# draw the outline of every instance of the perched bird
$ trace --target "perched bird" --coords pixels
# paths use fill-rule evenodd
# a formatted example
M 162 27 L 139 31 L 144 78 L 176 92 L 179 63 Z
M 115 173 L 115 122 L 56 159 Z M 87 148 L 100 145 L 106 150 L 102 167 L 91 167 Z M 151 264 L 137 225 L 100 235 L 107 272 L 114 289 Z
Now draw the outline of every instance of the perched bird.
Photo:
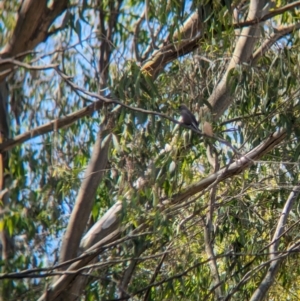
M 182 119 L 182 123 L 198 131 L 200 131 L 198 127 L 199 125 L 199 124 L 196 119 L 193 113 L 189 110 L 187 106 L 183 104 L 182 103 L 179 107 L 180 112 Z

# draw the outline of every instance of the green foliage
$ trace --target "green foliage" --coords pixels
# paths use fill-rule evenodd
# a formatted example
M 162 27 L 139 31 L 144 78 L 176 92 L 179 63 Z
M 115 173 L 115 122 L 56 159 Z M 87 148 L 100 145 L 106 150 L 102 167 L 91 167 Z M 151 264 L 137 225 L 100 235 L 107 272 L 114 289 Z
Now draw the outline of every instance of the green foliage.
M 11 94 L 9 111 L 11 137 L 48 123 L 53 122 L 53 131 L 13 148 L 9 153 L 9 169 L 5 171 L 10 180 L 9 193 L 9 206 L 3 209 L 0 225 L 15 240 L 15 252 L 11 258 L 0 261 L 1 273 L 15 272 L 40 267 L 49 267 L 56 263 L 64 232 L 66 228 L 90 159 L 99 128 L 113 115 L 111 143 L 104 178 L 98 187 L 87 229 L 104 215 L 116 201 L 123 201 L 120 216 L 124 236 L 138 233 L 142 235 L 107 249 L 100 254 L 99 261 L 106 264 L 93 270 L 81 298 L 85 300 L 111 300 L 122 294 L 120 283 L 130 265 L 137 260 L 126 291 L 142 301 L 147 291 L 148 300 L 215 300 L 215 280 L 213 276 L 207 248 L 207 219 L 212 209 L 210 240 L 216 260 L 222 291 L 230 300 L 249 300 L 266 272 L 264 264 L 269 258 L 267 252 L 282 209 L 293 186 L 299 181 L 299 87 L 299 39 L 296 32 L 290 35 L 288 45 L 283 41 L 272 47 L 255 64 L 245 63 L 229 71 L 226 80 L 233 102 L 217 121 L 208 109 L 207 115 L 201 115 L 201 109 L 213 107 L 208 101 L 224 73 L 234 50 L 236 38 L 232 23 L 232 1 L 149 1 L 148 23 L 143 19 L 138 34 L 134 30 L 144 8 L 145 1 L 126 1 L 121 3 L 119 16 L 112 20 L 111 6 L 116 7 L 117 2 L 103 1 L 99 8 L 96 1 L 81 1 L 78 6 L 70 6 L 62 21 L 65 26 L 56 30 L 43 45 L 38 46 L 39 53 L 25 58 L 26 62 L 43 55 L 38 64 L 57 63 L 62 71 L 72 78 L 72 82 L 83 89 L 117 99 L 133 109 L 110 104 L 64 128 L 56 129 L 56 120 L 74 112 L 96 100 L 92 97 L 69 85 L 52 70 L 33 71 L 18 67 L 8 80 Z M 285 141 L 243 172 L 197 194 L 190 194 L 177 203 L 173 200 L 188 187 L 204 179 L 214 172 L 207 158 L 207 145 L 214 144 L 222 168 L 238 157 L 224 142 L 205 138 L 160 116 L 143 112 L 139 109 L 158 112 L 179 119 L 178 105 L 185 102 L 200 120 L 202 127 L 205 120 L 211 123 L 215 135 L 224 139 L 244 154 L 255 147 L 280 128 L 288 132 Z M 156 78 L 142 68 L 155 52 L 149 26 L 155 31 L 161 26 L 156 42 L 157 46 L 180 29 L 186 19 L 197 6 L 203 16 L 205 33 L 195 51 L 168 63 Z M 277 279 L 269 294 L 269 299 L 295 300 L 298 293 L 299 271 L 297 254 L 293 254 L 283 261 Z M 51 280 L 43 278 L 29 280 L 2 280 L 3 290 L 10 291 L 10 299 L 36 300 Z M 5 3 L 0 19 L 1 45 L 5 45 L 15 25 L 14 15 L 17 11 L 19 2 Z M 293 209 L 286 226 L 287 231 L 280 241 L 279 251 L 284 251 L 299 239 L 299 204 Z M 296 12 L 286 12 L 275 20 L 291 25 L 297 18 Z M 109 48 L 107 65 L 99 66 L 99 59 L 105 52 L 102 47 L 106 41 Z M 111 21 L 115 23 L 110 41 L 105 29 Z M 105 72 L 109 73 L 106 82 L 100 84 L 102 77 Z M 136 42 L 140 58 L 132 51 Z M 178 34 L 176 43 L 185 39 Z M 154 50 L 146 52 L 150 44 Z M 244 283 L 245 275 L 252 275 Z

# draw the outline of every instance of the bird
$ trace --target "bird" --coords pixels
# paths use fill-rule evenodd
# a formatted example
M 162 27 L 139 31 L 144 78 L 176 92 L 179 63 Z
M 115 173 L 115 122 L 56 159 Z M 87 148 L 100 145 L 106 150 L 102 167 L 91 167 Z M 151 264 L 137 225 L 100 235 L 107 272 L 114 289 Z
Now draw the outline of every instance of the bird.
M 179 107 L 179 109 L 182 119 L 182 123 L 187 126 L 188 126 L 193 129 L 199 132 L 199 124 L 194 115 L 188 108 L 185 104 L 181 104 Z

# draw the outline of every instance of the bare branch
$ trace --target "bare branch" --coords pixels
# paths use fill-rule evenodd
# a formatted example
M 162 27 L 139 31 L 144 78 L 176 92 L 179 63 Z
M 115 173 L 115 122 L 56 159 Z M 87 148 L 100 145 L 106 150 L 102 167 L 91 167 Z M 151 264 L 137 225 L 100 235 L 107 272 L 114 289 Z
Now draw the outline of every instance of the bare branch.
M 22 2 L 19 10 L 17 23 L 9 43 L 7 43 L 1 52 L 1 57 L 4 58 L 13 57 L 22 53 L 33 50 L 40 42 L 46 40 L 48 33 L 48 29 L 55 19 L 68 7 L 68 0 L 56 0 L 52 2 L 51 7 L 48 8 L 46 0 L 42 0 L 37 2 L 33 0 L 26 0 Z M 1 71 L 0 82 L 4 79 L 7 74 L 4 71 L 11 69 L 11 64 L 0 65 L 0 73 Z
M 0 60 L 0 65 L 9 64 L 16 65 L 22 67 L 26 69 L 33 70 L 42 70 L 53 69 L 58 67 L 58 64 L 52 64 L 41 66 L 34 66 L 27 63 L 22 62 L 15 59 L 14 59 L 8 58 L 10 59 L 6 59 Z
M 255 25 L 268 20 L 274 17 L 299 6 L 300 6 L 300 1 L 297 1 L 279 8 L 275 9 L 269 13 L 265 14 L 263 17 L 245 21 L 244 22 L 234 23 L 233 26 L 236 29 L 245 27 Z
M 0 65 L 4 65 L 7 64 L 11 65 L 11 68 L 0 73 L 0 77 L 4 77 L 8 75 L 11 71 L 16 69 L 18 67 L 22 67 L 28 70 L 43 70 L 54 69 L 58 67 L 60 65 L 56 64 L 52 64 L 41 66 L 34 66 L 29 64 L 23 63 L 20 61 L 15 60 L 11 59 L 0 60 Z
M 145 0 L 145 17 L 149 31 L 150 31 L 151 43 L 153 45 L 151 45 L 153 49 L 157 48 L 157 47 L 155 43 L 154 31 L 152 26 L 150 24 L 149 19 L 149 15 L 150 7 L 149 0 Z
M 71 264 L 87 258 L 92 258 L 96 253 L 98 254 L 109 248 L 114 247 L 126 241 L 138 238 L 147 235 L 151 234 L 151 232 L 144 232 L 139 234 L 130 234 L 120 239 L 114 241 L 114 242 L 103 245 L 103 242 L 101 247 L 97 248 L 94 247 L 77 257 L 52 267 L 44 268 L 40 268 L 30 269 L 13 273 L 8 273 L 0 274 L 0 279 L 8 279 L 31 278 L 35 278 L 30 275 L 34 274 L 35 276 L 40 278 L 40 276 L 36 276 L 38 275 L 33 273 L 47 272 L 49 273 L 43 273 L 41 277 L 52 276 L 56 275 L 54 271 Z M 71 274 L 77 274 L 81 271 L 99 266 L 99 263 L 89 265 L 85 265 L 84 267 L 77 270 L 67 270 L 58 272 L 57 271 L 58 275 Z M 116 264 L 122 262 L 127 262 L 130 258 L 127 259 L 115 260 L 111 260 L 107 262 L 100 263 L 100 265 L 110 265 L 111 262 Z M 165 254 L 165 252 L 163 253 L 157 254 L 150 256 L 139 258 L 134 258 L 132 259 L 146 260 L 161 256 Z
M 266 140 L 230 165 L 223 168 L 216 173 L 212 174 L 204 179 L 185 188 L 185 191 L 173 196 L 171 199 L 172 203 L 179 203 L 183 200 L 195 194 L 200 192 L 211 184 L 217 181 L 218 183 L 224 180 L 229 177 L 239 174 L 245 169 L 251 165 L 257 160 L 274 148 L 282 142 L 286 136 L 286 130 L 281 130 L 270 135 Z M 167 199 L 163 199 L 163 201 Z
M 296 185 L 291 192 L 287 200 L 283 209 L 280 217 L 277 224 L 277 227 L 273 236 L 272 243 L 270 246 L 270 260 L 272 261 L 265 276 L 255 291 L 250 300 L 251 301 L 260 301 L 264 299 L 268 291 L 274 282 L 281 262 L 282 261 L 282 257 L 276 255 L 279 246 L 280 240 L 279 238 L 283 232 L 287 221 L 288 217 L 293 205 L 297 199 L 300 193 L 300 185 Z
M 54 126 L 56 130 L 57 129 L 63 128 L 72 124 L 81 118 L 91 115 L 95 111 L 99 110 L 102 106 L 103 103 L 107 104 L 116 104 L 128 109 L 146 114 L 159 116 L 183 127 L 190 129 L 199 135 L 206 137 L 210 139 L 214 139 L 228 146 L 233 150 L 235 154 L 241 155 L 229 142 L 219 137 L 215 136 L 210 136 L 203 133 L 187 126 L 179 121 L 165 114 L 159 112 L 147 110 L 130 106 L 125 104 L 120 101 L 115 99 L 111 99 L 84 89 L 78 86 L 71 81 L 69 77 L 62 73 L 59 69 L 55 68 L 58 73 L 66 82 L 73 90 L 79 91 L 83 93 L 88 96 L 98 99 L 98 100 L 87 106 L 62 118 L 54 120 L 44 125 L 38 127 L 25 133 L 19 135 L 12 139 L 9 139 L 0 144 L 0 153 L 8 150 L 24 142 L 41 135 L 45 134 L 54 130 Z
M 156 267 L 154 272 L 150 280 L 150 285 L 153 284 L 160 270 L 163 263 L 167 256 L 168 252 L 169 251 L 166 251 L 166 253 L 162 255 L 162 256 L 157 266 Z M 146 292 L 144 297 L 144 301 L 148 301 L 150 296 L 151 288 L 152 287 L 149 287 Z M 171 247 L 172 246 L 172 242 L 167 248 L 167 250 Z
M 183 38 L 179 41 L 176 40 L 178 33 L 175 33 L 173 39 L 175 42 L 171 43 L 168 37 L 158 51 L 153 53 L 152 57 L 145 63 L 142 69 L 149 75 L 155 78 L 166 64 L 179 57 L 191 52 L 197 48 L 200 41 L 205 38 L 205 31 L 199 35 L 199 31 L 201 28 L 201 21 L 197 11 L 190 16 L 188 20 L 180 30 L 180 36 L 189 38 Z M 276 9 L 269 13 L 260 16 L 261 11 L 259 7 L 258 10 L 251 9 L 251 14 L 249 13 L 250 20 L 243 22 L 233 24 L 233 28 L 237 29 L 240 28 L 246 28 L 245 32 L 243 34 L 244 37 L 250 37 L 249 31 L 246 27 L 253 26 L 266 21 L 277 15 L 281 14 L 294 8 L 300 5 L 300 0 L 280 8 Z
M 203 227 L 204 229 L 204 234 L 205 248 L 208 258 L 211 258 L 211 261 L 209 263 L 210 269 L 213 279 L 213 284 L 217 286 L 215 291 L 216 299 L 221 300 L 223 296 L 222 286 L 218 284 L 222 283 L 221 282 L 218 269 L 216 258 L 214 253 L 214 249 L 213 244 L 214 244 L 213 233 L 213 215 L 215 207 L 217 188 L 215 184 L 211 189 L 210 194 L 209 209 L 206 215 L 206 220 Z M 215 161 L 216 161 L 215 166 L 215 172 L 219 171 L 219 165 L 216 156 Z
M 142 22 L 145 18 L 145 9 L 143 13 L 140 17 L 136 22 L 133 27 L 134 27 L 133 47 L 134 52 L 136 61 L 139 62 L 141 61 L 141 59 L 138 48 L 138 37 L 140 30 L 140 26 Z
M 274 33 L 254 52 L 253 57 L 251 64 L 256 64 L 259 58 L 263 56 L 267 51 L 273 45 L 280 39 L 284 36 L 291 34 L 294 31 L 300 29 L 300 23 L 296 23 L 288 26 L 282 27 L 278 29 L 274 29 Z

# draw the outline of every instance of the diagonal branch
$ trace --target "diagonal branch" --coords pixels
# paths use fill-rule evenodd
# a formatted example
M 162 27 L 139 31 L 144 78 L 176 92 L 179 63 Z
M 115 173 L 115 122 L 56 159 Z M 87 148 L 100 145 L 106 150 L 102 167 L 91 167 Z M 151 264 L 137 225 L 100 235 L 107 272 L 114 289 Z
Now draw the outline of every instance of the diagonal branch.
M 283 209 L 276 228 L 275 232 L 273 236 L 272 243 L 270 247 L 270 259 L 271 263 L 270 264 L 267 272 L 265 276 L 250 299 L 250 301 L 262 301 L 265 297 L 268 291 L 274 282 L 280 265 L 283 259 L 277 254 L 280 241 L 279 237 L 280 237 L 284 230 L 288 217 L 293 205 L 297 199 L 300 193 L 300 185 L 296 185 L 291 192 L 287 200 Z
M 199 43 L 205 38 L 205 32 L 201 32 L 204 21 L 200 19 L 198 12 L 194 12 L 188 19 L 180 29 L 180 33 L 176 32 L 173 37 L 173 41 L 171 43 L 169 36 L 165 41 L 159 50 L 155 51 L 150 59 L 146 61 L 141 70 L 154 78 L 155 78 L 164 67 L 168 63 L 177 58 L 187 54 L 198 48 Z M 232 24 L 234 29 L 244 28 L 245 30 L 242 35 L 245 37 L 250 37 L 249 32 L 250 25 L 251 26 L 257 25 L 285 12 L 291 10 L 300 5 L 300 1 L 295 2 L 274 10 L 261 16 L 260 14 L 261 10 L 259 6 L 255 9 L 251 9 L 251 14 L 248 15 L 249 20 L 242 22 Z M 182 40 L 177 40 L 179 35 Z M 263 4 L 263 0 L 259 2 Z
M 197 183 L 186 188 L 186 190 L 182 193 L 175 195 L 171 198 L 172 202 L 178 202 L 195 194 L 200 192 L 214 182 L 218 183 L 228 178 L 241 173 L 256 160 L 277 146 L 286 136 L 286 132 L 282 130 L 271 135 L 258 146 L 246 154 L 246 155 L 235 162 L 217 172 L 211 175 L 207 178 Z M 68 270 L 76 270 L 84 266 L 102 251 L 97 251 L 105 245 L 121 235 L 123 230 L 119 227 L 111 233 L 108 234 L 101 240 L 89 248 L 86 252 L 90 252 L 96 250 L 96 252 L 71 265 Z M 54 298 L 59 295 L 61 291 L 65 290 L 72 281 L 76 278 L 76 274 L 66 275 L 60 277 L 53 285 L 48 293 L 43 295 L 38 301 L 45 300 L 46 295 L 50 296 Z M 147 226 L 146 224 L 141 224 L 136 230 L 135 234 L 142 230 L 144 231 Z M 97 235 L 101 236 L 101 230 Z M 122 209 L 118 207 L 118 211 Z
M 272 134 L 259 145 L 239 159 L 228 166 L 226 166 L 217 172 L 198 182 L 186 187 L 185 191 L 173 196 L 171 199 L 172 203 L 178 203 L 189 197 L 190 197 L 200 192 L 206 188 L 213 183 L 218 183 L 223 181 L 228 178 L 241 173 L 248 167 L 254 163 L 254 162 L 273 149 L 283 141 L 286 136 L 286 130 L 281 130 Z M 167 199 L 163 199 L 163 201 Z
M 52 1 L 52 4 L 48 8 L 48 1 L 44 0 L 41 0 L 37 2 L 33 0 L 23 0 L 18 13 L 18 18 L 16 26 L 10 40 L 3 49 L 0 54 L 1 58 L 6 58 L 13 57 L 21 53 L 32 50 L 40 43 L 48 38 L 48 29 L 55 19 L 67 9 L 68 3 L 70 1 L 64 0 L 58 0 Z M 4 79 L 7 74 L 2 72 L 12 68 L 12 64 L 7 64 L 0 66 L 0 73 L 1 71 L 0 82 Z
M 274 29 L 274 33 L 272 33 L 270 37 L 254 52 L 253 57 L 251 64 L 256 64 L 259 58 L 263 56 L 276 42 L 284 36 L 291 34 L 293 31 L 298 30 L 300 29 L 300 23 L 296 23 L 288 26 L 282 27 L 278 29 Z
M 6 59 L 0 60 L 0 66 L 3 65 L 12 65 L 25 68 L 25 69 L 32 70 L 41 70 L 54 69 L 58 67 L 60 65 L 56 64 L 51 64 L 39 66 L 36 66 L 25 63 L 18 60 L 7 58 L 9 59 Z M 8 75 L 11 71 L 11 69 L 8 69 L 0 73 L 0 77 Z
M 233 26 L 236 29 L 254 25 L 264 22 L 274 17 L 299 6 L 300 6 L 300 1 L 296 1 L 296 2 L 291 3 L 279 8 L 275 9 L 269 13 L 266 14 L 260 18 L 256 18 L 251 20 L 243 21 L 245 22 L 234 23 Z

